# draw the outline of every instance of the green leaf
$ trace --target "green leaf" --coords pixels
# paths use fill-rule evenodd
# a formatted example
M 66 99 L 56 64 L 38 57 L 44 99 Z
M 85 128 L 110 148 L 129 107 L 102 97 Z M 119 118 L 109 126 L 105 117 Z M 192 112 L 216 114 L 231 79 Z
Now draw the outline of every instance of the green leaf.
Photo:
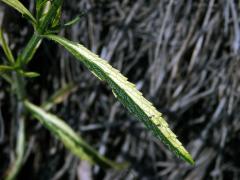
M 2 46 L 4 52 L 7 58 L 10 63 L 10 64 L 14 64 L 15 61 L 12 53 L 4 37 L 4 35 L 2 30 L 0 27 L 0 42 Z
M 0 72 L 3 72 L 10 71 L 14 70 L 14 67 L 10 66 L 2 65 L 0 65 Z
M 38 22 L 39 20 L 39 19 L 47 13 L 50 7 L 50 1 L 48 0 L 36 0 L 36 15 Z
M 0 76 L 10 84 L 13 84 L 14 82 L 11 77 L 12 76 L 10 76 L 7 74 L 1 73 L 0 71 Z
M 79 60 L 93 73 L 100 79 L 108 83 L 117 99 L 133 114 L 142 122 L 143 122 L 148 129 L 152 131 L 155 136 L 168 146 L 169 149 L 177 155 L 189 163 L 194 165 L 194 162 L 191 156 L 185 149 L 177 138 L 177 137 L 170 129 L 167 123 L 162 116 L 162 114 L 147 100 L 143 97 L 141 93 L 136 89 L 135 85 L 129 82 L 118 70 L 113 68 L 108 62 L 102 59 L 81 45 L 70 41 L 66 39 L 56 35 L 48 35 L 44 36 L 57 42 L 63 46 Z
M 36 25 L 36 20 L 33 16 L 23 4 L 18 0 L 0 0 L 3 2 L 7 4 L 18 11 L 19 12 L 25 17 L 33 23 L 33 25 Z
M 60 30 L 68 27 L 74 25 L 80 21 L 82 16 L 83 16 L 87 13 L 83 13 L 77 16 L 73 19 L 63 24 L 61 23 L 62 24 L 58 23 L 57 25 L 53 26 L 47 30 L 48 31 L 44 34 L 54 34 L 59 32 Z
M 93 164 L 99 164 L 101 167 L 106 168 L 110 168 L 121 169 L 126 167 L 126 163 L 119 164 L 112 161 L 102 156 L 95 150 L 89 145 L 79 136 L 62 120 L 56 116 L 49 113 L 48 113 L 41 108 L 33 104 L 28 101 L 24 101 L 24 104 L 27 109 L 31 112 L 33 116 L 37 119 L 47 128 L 60 140 L 63 142 L 63 143 L 70 151 L 81 159 L 86 160 Z
M 60 11 L 63 1 L 64 0 L 52 0 L 50 6 L 50 7 L 43 19 L 41 17 L 40 24 L 38 26 L 37 30 L 40 35 L 45 33 L 48 29 L 48 28 L 52 27 L 53 23 L 55 23 L 59 21 L 60 15 Z
M 56 7 L 56 3 L 59 0 L 53 0 L 56 2 L 51 2 L 50 0 L 37 0 L 36 8 L 38 24 L 40 24 L 41 25 L 44 21 L 46 17 L 47 19 L 47 14 L 49 13 L 52 8 L 57 7 L 56 11 L 51 20 L 49 21 L 51 25 L 52 26 L 48 28 L 50 28 L 54 26 L 57 26 L 59 23 L 61 15 L 61 4 L 60 2 Z
M 75 25 L 77 23 L 81 20 L 81 17 L 85 14 L 82 14 L 75 17 L 75 18 L 71 20 L 64 24 L 64 26 L 68 27 L 69 26 Z
M 59 25 L 61 17 L 62 12 L 61 14 L 62 10 L 61 12 L 62 7 L 61 4 L 58 8 L 57 12 L 56 13 L 55 17 L 52 22 L 51 27 L 55 27 L 55 26 Z
M 18 71 L 22 76 L 32 78 L 40 76 L 40 74 L 35 72 L 26 72 L 22 70 L 18 70 Z
M 73 84 L 70 84 L 66 85 L 57 91 L 51 96 L 47 102 L 45 102 L 42 106 L 43 109 L 48 111 L 49 110 L 55 105 L 60 103 L 64 101 L 69 95 L 70 93 L 76 89 L 76 86 Z

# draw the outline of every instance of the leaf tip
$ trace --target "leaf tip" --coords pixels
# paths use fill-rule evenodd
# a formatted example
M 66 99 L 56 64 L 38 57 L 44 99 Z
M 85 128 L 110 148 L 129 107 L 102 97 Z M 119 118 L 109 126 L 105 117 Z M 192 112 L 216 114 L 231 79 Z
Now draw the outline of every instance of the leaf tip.
M 195 165 L 195 162 L 192 157 L 188 152 L 187 155 L 186 153 L 184 157 L 183 157 L 185 161 L 189 163 L 191 165 Z

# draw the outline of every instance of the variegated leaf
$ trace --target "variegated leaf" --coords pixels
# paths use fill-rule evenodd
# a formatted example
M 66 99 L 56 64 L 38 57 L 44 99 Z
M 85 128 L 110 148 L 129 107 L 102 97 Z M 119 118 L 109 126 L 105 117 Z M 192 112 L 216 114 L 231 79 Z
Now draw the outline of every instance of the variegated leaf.
M 7 4 L 18 11 L 19 12 L 33 23 L 34 26 L 36 24 L 36 20 L 24 5 L 18 0 L 0 0 L 3 2 Z
M 194 162 L 191 156 L 185 149 L 174 133 L 170 129 L 167 123 L 162 116 L 162 114 L 147 100 L 142 96 L 142 93 L 137 90 L 134 84 L 130 83 L 125 76 L 122 75 L 118 70 L 113 68 L 109 63 L 87 49 L 83 46 L 77 43 L 68 40 L 59 36 L 55 35 L 46 35 L 46 37 L 57 42 L 63 46 L 80 61 L 94 74 L 101 80 L 107 82 L 112 89 L 113 93 L 122 104 L 133 114 L 140 120 L 144 123 L 147 128 L 152 131 L 155 136 L 166 144 L 170 150 L 183 159 L 189 163 L 194 165 Z
M 117 169 L 121 169 L 127 166 L 127 164 L 125 163 L 117 163 L 110 160 L 101 155 L 89 145 L 79 136 L 62 120 L 56 116 L 45 111 L 42 108 L 35 105 L 26 100 L 24 102 L 25 107 L 30 111 L 33 116 L 37 119 L 57 137 L 70 151 L 81 159 L 89 161 L 89 162 L 94 164 L 94 163 L 98 164 L 102 167 L 107 168 L 111 167 Z

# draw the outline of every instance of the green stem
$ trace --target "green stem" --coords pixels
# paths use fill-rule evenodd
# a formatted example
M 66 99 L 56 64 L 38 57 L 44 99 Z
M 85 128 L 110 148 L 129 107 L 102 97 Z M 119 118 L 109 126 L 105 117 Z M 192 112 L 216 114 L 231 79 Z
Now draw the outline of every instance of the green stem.
M 20 67 L 28 63 L 32 58 L 39 46 L 41 42 L 41 38 L 38 34 L 34 33 L 27 45 L 23 51 L 20 55 L 17 61 L 17 65 L 20 65 Z
M 49 26 L 54 19 L 60 6 L 61 6 L 63 0 L 53 0 L 53 2 L 51 8 L 46 16 L 43 21 L 37 29 L 37 32 L 34 33 L 24 49 L 20 55 L 18 56 L 16 64 L 16 68 L 22 69 L 33 57 L 36 51 L 40 45 L 42 41 L 42 37 L 40 35 L 44 34 L 47 30 L 48 30 Z M 24 121 L 23 118 L 20 122 L 19 132 L 17 142 L 17 156 L 16 160 L 14 164 L 10 170 L 8 175 L 5 179 L 10 180 L 15 179 L 23 163 L 24 150 L 25 142 L 25 129 Z M 12 84 L 15 86 L 16 93 L 18 98 L 18 102 L 20 106 L 22 105 L 27 96 L 26 97 L 26 92 L 25 79 L 18 71 L 14 72 L 13 76 L 15 80 Z M 23 110 L 20 112 L 22 116 L 24 114 Z
M 39 46 L 43 37 L 39 36 L 43 34 L 48 30 L 49 26 L 54 19 L 60 6 L 62 5 L 63 0 L 54 0 L 48 13 L 42 22 L 37 28 L 37 32 L 34 33 L 27 45 L 23 51 L 19 56 L 17 60 L 17 66 L 19 66 L 21 67 L 27 64 L 32 58 Z
M 15 72 L 14 76 L 16 84 L 15 83 L 16 88 L 16 92 L 18 99 L 20 102 L 24 100 L 26 97 L 25 82 L 24 77 L 23 77 L 17 72 Z

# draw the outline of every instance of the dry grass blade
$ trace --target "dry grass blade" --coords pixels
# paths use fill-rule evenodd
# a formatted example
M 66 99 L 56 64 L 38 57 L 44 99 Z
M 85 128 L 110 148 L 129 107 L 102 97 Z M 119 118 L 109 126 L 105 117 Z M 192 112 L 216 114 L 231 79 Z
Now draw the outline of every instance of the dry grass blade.
M 19 128 L 18 132 L 16 152 L 16 158 L 10 168 L 5 179 L 7 180 L 11 180 L 15 179 L 22 166 L 24 156 L 25 144 L 25 119 L 21 118 L 19 121 Z

